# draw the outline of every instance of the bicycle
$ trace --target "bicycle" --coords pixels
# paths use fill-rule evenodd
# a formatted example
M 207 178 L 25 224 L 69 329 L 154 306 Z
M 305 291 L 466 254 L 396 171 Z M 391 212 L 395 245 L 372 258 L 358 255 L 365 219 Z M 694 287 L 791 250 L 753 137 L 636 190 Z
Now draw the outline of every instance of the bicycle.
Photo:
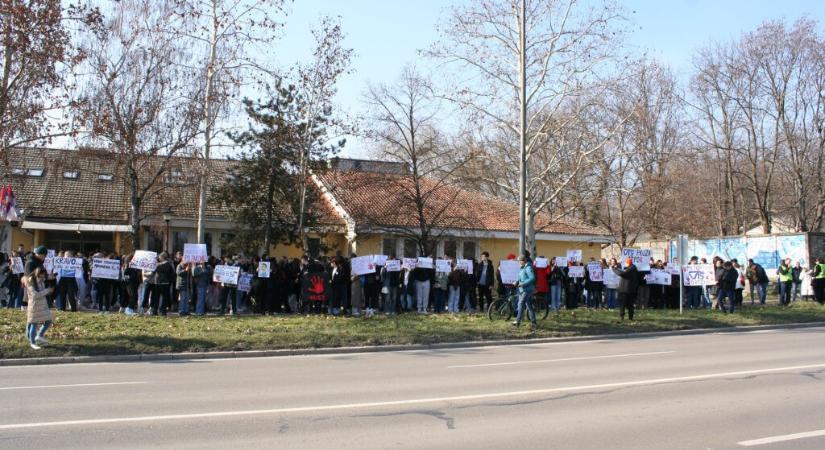
M 508 320 L 517 314 L 518 293 L 514 293 L 507 297 L 500 297 L 492 302 L 488 308 L 488 317 L 491 321 L 498 319 Z M 545 320 L 549 314 L 549 305 L 546 299 L 541 295 L 533 294 L 530 299 L 532 303 L 536 318 L 536 320 Z

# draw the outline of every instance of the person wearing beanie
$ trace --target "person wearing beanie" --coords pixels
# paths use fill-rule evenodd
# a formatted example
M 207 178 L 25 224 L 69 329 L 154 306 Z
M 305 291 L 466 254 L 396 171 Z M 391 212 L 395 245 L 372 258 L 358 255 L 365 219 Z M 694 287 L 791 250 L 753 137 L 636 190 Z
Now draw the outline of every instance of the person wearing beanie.
M 614 272 L 620 277 L 620 281 L 618 289 L 619 295 L 619 318 L 620 322 L 624 320 L 625 310 L 627 309 L 629 319 L 633 322 L 634 318 L 635 303 L 639 284 L 639 273 L 631 258 L 625 260 L 625 269 L 613 268 Z
M 34 250 L 28 257 L 26 263 L 24 271 L 24 275 L 28 277 L 38 267 L 42 267 L 48 251 L 45 246 L 37 246 Z

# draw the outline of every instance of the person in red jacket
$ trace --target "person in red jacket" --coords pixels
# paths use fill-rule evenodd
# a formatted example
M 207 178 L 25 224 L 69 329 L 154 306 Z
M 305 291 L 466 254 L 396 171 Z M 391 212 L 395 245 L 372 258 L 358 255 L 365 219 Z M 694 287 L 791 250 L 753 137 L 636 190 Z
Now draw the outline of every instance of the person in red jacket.
M 548 298 L 549 286 L 548 281 L 549 271 L 548 267 L 540 268 L 536 268 L 534 262 L 534 271 L 536 279 L 536 291 L 534 295 L 534 301 L 541 304 L 537 302 L 548 302 Z M 544 256 L 540 256 L 539 258 L 544 258 Z

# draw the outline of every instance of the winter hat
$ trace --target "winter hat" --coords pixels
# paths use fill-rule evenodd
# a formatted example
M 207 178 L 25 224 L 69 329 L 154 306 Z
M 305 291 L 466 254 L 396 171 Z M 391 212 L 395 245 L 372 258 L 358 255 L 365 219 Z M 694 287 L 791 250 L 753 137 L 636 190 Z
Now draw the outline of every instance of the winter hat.
M 36 247 L 34 250 L 34 254 L 41 255 L 45 255 L 49 252 L 48 251 L 46 247 L 41 245 L 41 246 Z

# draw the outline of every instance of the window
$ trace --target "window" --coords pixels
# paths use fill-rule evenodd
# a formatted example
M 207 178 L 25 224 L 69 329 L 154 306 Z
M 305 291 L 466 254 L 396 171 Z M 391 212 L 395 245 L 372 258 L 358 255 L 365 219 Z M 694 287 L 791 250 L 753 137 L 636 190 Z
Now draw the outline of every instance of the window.
M 457 242 L 452 240 L 448 241 L 444 241 L 443 246 L 443 252 L 445 257 L 452 259 L 456 259 L 457 249 Z
M 185 184 L 187 181 L 182 170 L 178 169 L 171 169 L 168 173 L 166 180 L 167 184 Z
M 321 243 L 320 238 L 307 238 L 307 248 L 308 252 L 311 257 L 315 258 L 319 257 L 321 249 Z
M 13 168 L 12 170 L 12 174 L 14 175 L 21 176 L 26 174 L 26 169 L 20 168 Z
M 75 170 L 68 170 L 63 172 L 63 178 L 68 179 L 78 179 L 79 177 L 79 171 Z
M 109 174 L 105 173 L 104 174 L 100 174 L 98 175 L 98 179 L 101 181 L 112 181 L 114 177 L 113 174 Z
M 171 234 L 173 234 L 173 240 L 172 251 L 175 252 L 184 250 L 184 244 L 189 242 L 189 231 L 175 231 Z
M 417 242 L 412 239 L 404 239 L 403 257 L 409 258 L 418 257 L 418 249 Z
M 463 241 L 463 248 L 462 253 L 463 259 L 475 259 L 476 255 L 477 246 L 475 242 L 469 241 Z
M 28 169 L 27 174 L 28 176 L 35 177 L 42 177 L 44 173 L 44 169 L 40 168 L 34 168 L 32 169 Z
M 382 254 L 389 256 L 395 256 L 397 252 L 397 239 L 391 238 L 384 238 L 382 244 Z

